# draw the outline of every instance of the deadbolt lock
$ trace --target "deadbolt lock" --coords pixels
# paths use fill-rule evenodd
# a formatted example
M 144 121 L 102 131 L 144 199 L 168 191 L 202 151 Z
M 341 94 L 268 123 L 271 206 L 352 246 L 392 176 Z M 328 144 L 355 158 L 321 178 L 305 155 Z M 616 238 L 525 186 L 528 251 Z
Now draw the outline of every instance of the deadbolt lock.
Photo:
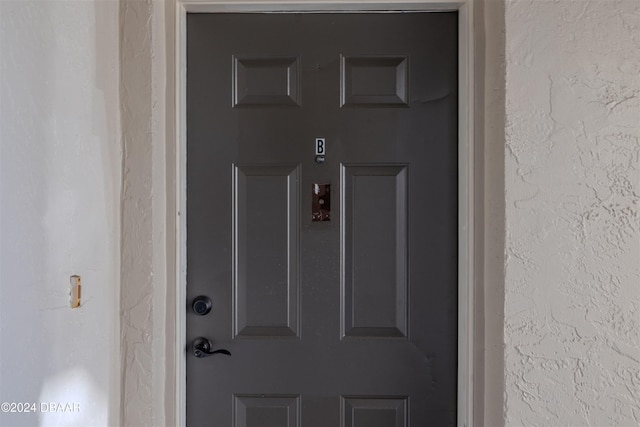
M 212 307 L 212 302 L 210 298 L 202 295 L 197 297 L 193 300 L 192 307 L 193 311 L 197 314 L 203 316 L 207 314 L 211 311 Z

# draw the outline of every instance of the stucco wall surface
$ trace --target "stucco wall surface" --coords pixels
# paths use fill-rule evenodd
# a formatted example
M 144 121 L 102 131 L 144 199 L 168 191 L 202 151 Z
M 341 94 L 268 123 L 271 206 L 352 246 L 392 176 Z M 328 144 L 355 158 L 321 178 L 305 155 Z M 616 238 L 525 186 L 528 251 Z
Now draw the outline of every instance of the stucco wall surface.
M 640 3 L 636 0 L 506 0 L 506 130 L 505 177 L 506 184 L 505 381 L 505 421 L 507 426 L 636 426 L 640 424 L 640 216 L 638 210 L 640 190 Z
M 121 284 L 120 307 L 121 311 L 122 415 L 120 422 L 121 426 L 171 425 L 173 395 L 165 397 L 166 383 L 173 382 L 173 373 L 167 360 L 167 340 L 173 347 L 172 320 L 166 320 L 167 293 L 176 290 L 167 288 L 167 274 L 168 264 L 165 241 L 168 227 L 165 219 L 167 184 L 165 148 L 165 137 L 168 118 L 165 111 L 166 96 L 165 67 L 165 39 L 168 35 L 164 25 L 165 21 L 164 8 L 176 5 L 164 0 L 120 0 L 120 92 L 122 127 L 123 160 Z
M 118 4 L 117 0 L 97 1 L 15 1 L 1 0 L 0 9 L 0 402 L 28 402 L 38 404 L 36 413 L 0 413 L 0 426 L 94 426 L 117 425 L 119 416 L 119 322 L 120 220 L 121 152 L 119 115 Z M 73 273 L 82 276 L 82 307 L 75 309 L 69 308 L 70 277 Z M 71 412 L 41 411 L 40 403 L 77 404 Z

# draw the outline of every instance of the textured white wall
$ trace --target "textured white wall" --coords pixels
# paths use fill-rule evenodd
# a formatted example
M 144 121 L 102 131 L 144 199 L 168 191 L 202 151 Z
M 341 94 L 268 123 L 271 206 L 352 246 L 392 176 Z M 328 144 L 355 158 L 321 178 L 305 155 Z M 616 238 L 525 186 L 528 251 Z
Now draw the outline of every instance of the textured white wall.
M 1 1 L 0 5 L 0 302 L 0 402 L 42 402 L 79 403 L 81 411 L 72 413 L 0 414 L 0 426 L 101 426 L 119 423 L 119 361 L 118 318 L 121 156 L 119 112 L 118 1 Z M 69 277 L 77 273 L 83 278 L 83 305 L 77 309 L 69 308 Z
M 171 177 L 165 170 L 168 161 L 165 155 L 166 135 L 170 135 L 173 117 L 166 117 L 165 105 L 174 103 L 167 92 L 165 51 L 174 46 L 166 40 L 170 32 L 165 27 L 170 18 L 165 16 L 165 8 L 170 10 L 176 3 L 162 0 L 120 0 L 120 48 L 123 145 L 122 240 L 121 298 L 120 303 L 122 315 L 121 341 L 122 379 L 122 414 L 121 425 L 135 427 L 149 425 L 172 425 L 175 395 L 165 396 L 166 384 L 173 384 L 174 319 L 166 320 L 166 306 L 176 301 L 168 297 L 178 290 L 173 287 L 167 290 L 167 277 L 174 268 L 173 261 L 167 259 L 167 234 L 171 234 L 170 219 L 166 220 L 167 202 L 167 185 L 171 185 Z
M 636 426 L 640 424 L 640 159 L 640 2 L 636 0 L 577 0 L 506 0 L 506 142 L 505 165 L 506 199 L 505 365 L 505 420 L 507 426 Z

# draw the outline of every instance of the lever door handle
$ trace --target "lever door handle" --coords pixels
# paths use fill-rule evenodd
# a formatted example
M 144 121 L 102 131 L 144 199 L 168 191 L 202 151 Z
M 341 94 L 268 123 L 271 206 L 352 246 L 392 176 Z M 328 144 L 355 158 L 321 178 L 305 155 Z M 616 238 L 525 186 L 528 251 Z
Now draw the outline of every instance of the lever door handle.
M 230 356 L 232 355 L 228 350 L 224 349 L 220 349 L 213 351 L 211 342 L 207 339 L 203 337 L 199 337 L 194 340 L 192 346 L 192 351 L 195 357 L 202 358 L 210 356 L 216 354 L 224 354 Z

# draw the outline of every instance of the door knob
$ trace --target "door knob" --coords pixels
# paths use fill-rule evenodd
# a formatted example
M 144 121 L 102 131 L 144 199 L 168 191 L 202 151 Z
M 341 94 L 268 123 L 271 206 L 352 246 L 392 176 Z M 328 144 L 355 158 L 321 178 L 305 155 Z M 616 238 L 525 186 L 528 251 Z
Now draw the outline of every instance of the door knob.
M 195 357 L 202 358 L 210 356 L 216 354 L 224 354 L 230 356 L 232 355 L 228 350 L 224 349 L 219 349 L 212 352 L 212 346 L 211 342 L 207 339 L 203 337 L 199 337 L 194 340 L 192 346 L 192 351 Z
M 197 297 L 193 300 L 192 307 L 193 311 L 197 314 L 203 316 L 207 314 L 211 311 L 212 307 L 212 302 L 210 298 L 202 295 Z

